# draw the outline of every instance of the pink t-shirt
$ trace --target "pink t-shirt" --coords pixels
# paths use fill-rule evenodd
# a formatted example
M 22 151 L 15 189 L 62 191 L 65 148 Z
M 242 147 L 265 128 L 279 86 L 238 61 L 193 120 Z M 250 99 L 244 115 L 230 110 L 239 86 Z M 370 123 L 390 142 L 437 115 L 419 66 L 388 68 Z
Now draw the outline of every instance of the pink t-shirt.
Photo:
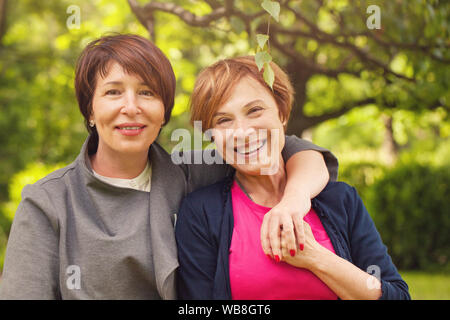
M 234 221 L 234 226 L 229 257 L 230 280 L 232 299 L 239 300 L 294 300 L 311 299 L 316 300 L 337 299 L 336 294 L 332 291 L 316 276 L 309 270 L 292 266 L 284 262 L 276 262 L 265 255 L 261 247 L 260 230 L 264 215 L 272 208 L 262 206 L 255 203 L 248 198 L 235 181 L 231 189 Z M 334 253 L 332 244 L 315 211 L 311 209 L 304 219 L 311 227 L 314 236 L 317 242 Z

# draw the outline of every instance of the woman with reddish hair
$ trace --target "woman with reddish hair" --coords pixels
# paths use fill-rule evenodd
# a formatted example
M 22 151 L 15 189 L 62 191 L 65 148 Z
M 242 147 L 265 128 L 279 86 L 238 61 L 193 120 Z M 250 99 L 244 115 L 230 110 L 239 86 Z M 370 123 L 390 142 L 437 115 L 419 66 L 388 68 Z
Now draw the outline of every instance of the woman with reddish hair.
M 178 292 L 181 299 L 236 299 L 240 300 L 291 299 L 409 299 L 408 287 L 397 271 L 369 215 L 355 189 L 342 182 L 330 182 L 312 201 L 312 207 L 304 217 L 305 235 L 306 239 L 302 250 L 295 251 L 284 248 L 281 253 L 273 250 L 261 239 L 259 230 L 266 227 L 265 218 L 271 208 L 278 205 L 288 184 L 285 163 L 282 156 L 282 150 L 286 142 L 284 133 L 292 105 L 292 87 L 286 74 L 275 63 L 271 63 L 275 78 L 272 90 L 265 82 L 255 63 L 254 57 L 241 57 L 219 61 L 202 71 L 195 84 L 191 106 L 192 121 L 202 121 L 204 130 L 209 130 L 219 153 L 227 163 L 235 169 L 235 173 L 219 182 L 190 193 L 182 202 L 176 227 L 179 261 Z M 302 180 L 289 182 L 302 184 Z
M 176 299 L 175 272 L 178 265 L 174 226 L 181 199 L 189 192 L 218 181 L 231 173 L 231 167 L 223 164 L 187 164 L 193 155 L 189 152 L 182 155 L 186 163 L 176 164 L 171 161 L 171 157 L 156 141 L 162 127 L 169 121 L 174 102 L 176 80 L 170 62 L 156 46 L 145 38 L 135 35 L 109 35 L 90 42 L 81 54 L 76 67 L 75 88 L 78 104 L 89 134 L 74 162 L 25 187 L 11 228 L 0 287 L 0 299 Z M 286 187 L 283 200 L 271 213 L 267 229 L 261 231 L 273 251 L 280 252 L 282 248 L 277 236 L 281 223 L 286 232 L 291 226 L 291 233 L 285 232 L 284 245 L 295 251 L 294 221 L 301 218 L 310 206 L 310 199 L 324 187 L 330 177 L 324 162 L 328 164 L 331 178 L 335 178 L 337 171 L 337 161 L 328 151 L 295 137 L 288 137 L 283 153 L 289 167 L 288 178 L 305 182 Z

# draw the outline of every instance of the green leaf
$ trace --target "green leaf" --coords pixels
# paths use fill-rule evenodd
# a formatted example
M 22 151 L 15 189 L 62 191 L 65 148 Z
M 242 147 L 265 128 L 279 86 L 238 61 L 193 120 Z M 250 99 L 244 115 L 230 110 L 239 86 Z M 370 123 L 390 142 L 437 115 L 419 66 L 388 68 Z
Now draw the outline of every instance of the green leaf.
M 263 76 L 264 80 L 269 86 L 273 91 L 274 75 L 274 73 L 269 63 L 265 63 L 264 66 L 264 71 Z
M 262 4 L 260 5 L 278 22 L 279 22 L 280 6 L 281 5 L 277 2 L 276 1 L 264 0 Z
M 271 55 L 266 51 L 261 51 L 255 54 L 255 62 L 260 72 L 262 68 L 263 68 L 264 64 L 268 63 L 273 60 L 272 59 Z
M 230 24 L 234 31 L 238 34 L 241 34 L 244 30 L 245 32 L 245 25 L 243 21 L 239 18 L 232 16 L 230 19 Z
M 263 49 L 265 45 L 269 38 L 269 36 L 264 34 L 257 34 L 256 37 L 258 45 L 261 49 Z

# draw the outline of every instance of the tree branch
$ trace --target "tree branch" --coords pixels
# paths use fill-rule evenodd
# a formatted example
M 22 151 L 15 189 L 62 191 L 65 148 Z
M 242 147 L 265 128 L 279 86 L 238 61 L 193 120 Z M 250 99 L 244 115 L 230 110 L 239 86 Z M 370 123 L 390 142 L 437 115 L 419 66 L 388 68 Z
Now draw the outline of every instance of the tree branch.
M 386 49 L 395 48 L 409 50 L 413 51 L 416 50 L 421 51 L 425 54 L 429 56 L 433 59 L 446 64 L 450 64 L 450 59 L 442 58 L 435 55 L 430 50 L 442 48 L 449 49 L 450 47 L 449 45 L 445 45 L 441 46 L 436 44 L 424 45 L 417 43 L 400 43 L 393 40 L 386 41 L 380 38 L 376 33 L 368 31 L 366 35 L 375 41 L 380 45 Z
M 386 40 L 382 39 L 377 32 L 367 30 L 353 36 L 361 35 L 362 36 L 366 36 L 372 39 L 384 48 L 384 49 L 389 50 L 393 48 L 398 49 L 410 50 L 412 51 L 416 50 L 421 51 L 433 59 L 445 63 L 450 63 L 449 59 L 442 58 L 437 56 L 431 52 L 431 50 L 441 48 L 446 49 L 450 48 L 450 44 L 445 44 L 441 45 L 436 43 L 421 44 L 419 43 L 421 39 L 417 39 L 413 42 L 408 43 L 398 42 L 393 39 L 389 37 L 387 33 L 383 35 L 388 39 Z M 359 15 L 363 24 L 366 18 L 360 10 L 355 10 L 355 15 Z M 357 7 L 352 0 L 352 4 L 355 8 Z M 346 37 L 348 36 L 341 34 Z M 424 26 L 422 26 L 421 31 Z
M 344 106 L 338 110 L 326 113 L 318 116 L 314 116 L 310 117 L 305 115 L 306 121 L 310 123 L 310 126 L 313 126 L 319 123 L 321 123 L 327 120 L 333 119 L 341 116 L 351 110 L 355 108 L 367 105 L 376 103 L 376 100 L 373 98 L 367 98 L 362 100 L 353 102 L 348 104 Z
M 128 0 L 129 5 L 132 11 L 135 15 L 141 24 L 148 30 L 150 37 L 151 41 L 155 41 L 154 24 L 154 16 L 152 11 L 143 12 L 145 11 L 143 9 L 136 0 Z
M 276 36 L 276 32 L 272 28 L 272 33 L 271 42 L 274 47 L 297 63 L 305 68 L 309 69 L 315 73 L 326 75 L 330 77 L 336 78 L 340 74 L 344 73 L 353 75 L 359 77 L 361 72 L 362 71 L 355 71 L 348 69 L 343 65 L 336 69 L 326 68 L 312 60 L 306 57 L 297 51 L 290 48 L 293 47 L 282 44 L 278 41 Z
M 307 35 L 312 38 L 321 43 L 325 42 L 334 44 L 336 46 L 348 49 L 352 51 L 362 60 L 377 67 L 382 69 L 384 73 L 391 74 L 398 78 L 404 79 L 412 82 L 416 82 L 414 78 L 410 78 L 399 73 L 395 72 L 388 67 L 388 65 L 380 61 L 373 57 L 367 52 L 364 51 L 352 44 L 347 41 L 343 42 L 336 40 L 336 36 L 323 31 L 305 17 L 300 13 L 291 7 L 287 6 L 286 8 L 293 12 L 296 17 L 303 22 L 309 27 L 312 32 Z M 300 32 L 296 30 L 289 30 L 289 34 L 294 34 L 298 32 L 299 35 L 305 35 L 305 32 L 302 31 Z M 281 32 L 285 31 L 282 27 L 277 30 Z
M 206 4 L 207 2 L 208 4 L 212 9 L 216 9 L 222 6 L 220 2 L 216 0 L 205 0 Z
M 367 98 L 362 100 L 349 103 L 338 110 L 330 112 L 317 116 L 307 116 L 302 112 L 299 114 L 297 111 L 297 116 L 290 119 L 287 133 L 292 134 L 301 135 L 302 131 L 309 128 L 316 126 L 316 125 L 328 120 L 337 118 L 343 115 L 351 110 L 355 108 L 364 106 L 369 104 L 376 103 L 376 100 L 373 98 Z M 301 132 L 298 131 L 301 130 Z
M 149 2 L 145 6 L 140 8 L 141 14 L 147 15 L 152 12 L 156 11 L 160 11 L 169 13 L 173 14 L 177 16 L 186 23 L 192 26 L 202 27 L 206 27 L 210 25 L 210 23 L 228 15 L 230 15 L 231 11 L 228 11 L 228 7 L 232 1 L 227 0 L 226 3 L 226 7 L 218 7 L 208 14 L 203 16 L 198 16 L 180 6 L 173 3 L 165 3 L 153 1 Z M 128 0 L 130 4 L 130 2 L 137 2 L 134 0 Z

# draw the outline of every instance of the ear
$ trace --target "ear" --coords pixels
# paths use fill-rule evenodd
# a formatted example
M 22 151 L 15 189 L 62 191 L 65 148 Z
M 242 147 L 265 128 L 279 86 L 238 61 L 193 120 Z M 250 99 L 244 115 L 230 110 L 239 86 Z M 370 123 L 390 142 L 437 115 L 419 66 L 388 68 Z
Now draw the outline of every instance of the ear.
M 94 115 L 92 111 L 91 112 L 88 119 L 88 123 L 90 127 L 93 127 L 95 123 Z
M 280 110 L 279 112 L 279 118 L 282 123 L 283 126 L 286 127 L 287 121 L 287 119 L 282 119 L 284 118 L 282 113 L 281 112 Z

